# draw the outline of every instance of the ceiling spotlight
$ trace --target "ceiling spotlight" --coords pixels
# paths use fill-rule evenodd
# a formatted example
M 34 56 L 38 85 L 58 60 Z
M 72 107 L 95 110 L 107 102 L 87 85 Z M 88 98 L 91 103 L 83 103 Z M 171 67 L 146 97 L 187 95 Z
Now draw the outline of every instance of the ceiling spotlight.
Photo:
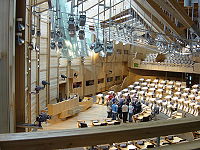
M 79 38 L 80 40 L 84 40 L 85 36 L 85 34 L 84 30 L 80 30 L 79 33 Z
M 71 30 L 75 30 L 75 25 L 74 18 L 72 17 L 70 17 L 68 23 L 68 30 L 70 31 Z
M 69 30 L 69 33 L 70 37 L 74 37 L 76 34 L 75 30 Z
M 79 22 L 80 27 L 81 26 L 85 26 L 86 20 L 86 15 L 80 15 Z

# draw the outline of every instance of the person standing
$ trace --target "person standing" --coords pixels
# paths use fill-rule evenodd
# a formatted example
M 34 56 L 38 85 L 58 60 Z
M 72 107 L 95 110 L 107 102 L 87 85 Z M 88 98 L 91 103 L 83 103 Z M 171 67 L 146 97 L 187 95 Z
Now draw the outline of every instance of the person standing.
M 128 114 L 128 106 L 125 102 L 122 107 L 123 121 L 125 123 L 126 123 Z
M 107 103 L 107 111 L 108 115 L 107 118 L 112 118 L 112 111 L 111 104 Z
M 114 102 L 112 105 L 112 120 L 116 120 L 116 118 L 118 110 L 118 105 Z
M 122 119 L 122 105 L 118 104 L 118 118 L 121 119 Z
M 134 110 L 134 105 L 133 107 L 132 103 L 129 103 L 129 122 L 133 122 L 132 118 Z

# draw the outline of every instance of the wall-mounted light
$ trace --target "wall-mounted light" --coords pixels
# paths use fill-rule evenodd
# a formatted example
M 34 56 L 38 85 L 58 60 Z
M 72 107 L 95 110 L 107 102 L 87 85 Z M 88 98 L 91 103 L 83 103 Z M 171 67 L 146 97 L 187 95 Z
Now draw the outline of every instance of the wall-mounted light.
M 61 77 L 64 81 L 67 77 L 67 76 L 62 74 Z
M 31 42 L 28 46 L 29 51 L 30 50 L 33 50 L 34 49 L 33 42 Z
M 42 83 L 42 84 L 45 88 L 47 85 L 50 85 L 50 83 L 46 81 L 43 80 Z
M 41 36 L 41 31 L 39 30 L 37 30 L 36 34 L 38 37 Z
M 21 18 L 17 18 L 17 30 L 20 32 L 25 30 L 25 27 L 22 22 L 24 20 Z
M 56 47 L 55 41 L 51 41 L 50 46 L 51 49 L 55 49 Z
M 78 74 L 76 73 L 74 73 L 74 77 L 77 78 L 78 76 Z
M 39 45 L 37 45 L 36 44 L 35 49 L 38 53 L 40 50 L 40 49 Z
M 20 38 L 22 37 L 22 33 L 17 33 L 16 37 L 17 35 L 17 40 L 16 38 L 17 41 L 18 46 L 19 45 L 23 45 L 25 43 L 24 39 Z

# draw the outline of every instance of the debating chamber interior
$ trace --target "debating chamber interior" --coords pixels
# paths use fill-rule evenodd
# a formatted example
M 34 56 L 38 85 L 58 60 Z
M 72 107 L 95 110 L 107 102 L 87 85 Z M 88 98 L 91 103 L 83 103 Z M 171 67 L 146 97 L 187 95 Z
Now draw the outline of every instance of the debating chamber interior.
M 200 23 L 200 0 L 0 0 L 0 71 L 0 150 L 114 150 L 140 150 L 144 149 L 167 150 L 200 150 Z

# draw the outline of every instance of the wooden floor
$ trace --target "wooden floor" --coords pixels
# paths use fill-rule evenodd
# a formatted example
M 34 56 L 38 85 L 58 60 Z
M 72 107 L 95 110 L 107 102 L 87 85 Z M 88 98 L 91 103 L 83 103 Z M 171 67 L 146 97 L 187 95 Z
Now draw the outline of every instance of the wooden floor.
M 55 118 L 54 118 L 47 123 L 48 124 L 43 124 L 43 130 L 57 130 L 68 129 L 77 128 L 77 121 L 80 120 L 85 120 L 87 124 L 91 124 L 91 120 L 102 120 L 106 119 L 107 115 L 107 110 L 106 106 L 102 105 L 100 105 L 94 104 L 92 107 L 87 110 L 83 112 L 81 112 L 77 115 L 73 117 L 71 117 L 63 121 L 59 119 Z

